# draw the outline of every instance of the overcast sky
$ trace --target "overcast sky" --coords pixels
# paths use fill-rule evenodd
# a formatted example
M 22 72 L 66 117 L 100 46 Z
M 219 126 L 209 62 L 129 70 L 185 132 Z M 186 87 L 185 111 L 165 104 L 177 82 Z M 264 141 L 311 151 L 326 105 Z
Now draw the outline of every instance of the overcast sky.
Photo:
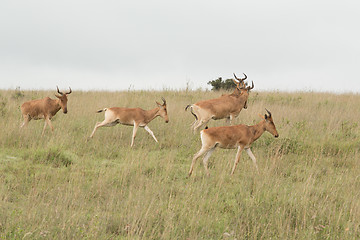
M 67 88 L 88 90 L 167 89 L 184 89 L 188 83 L 193 89 L 210 87 L 206 82 L 220 77 L 224 79 L 231 78 L 234 72 L 240 77 L 244 71 L 249 79 L 254 81 L 256 90 L 360 92 L 360 1 L 305 0 L 299 1 L 284 0 L 232 1 L 193 0 L 172 1 L 168 0 L 124 1 L 63 0 L 59 1 L 39 0 L 31 1 L 1 0 L 0 8 L 0 89 L 12 89 L 18 86 L 22 89 L 55 89 L 57 84 L 62 90 Z

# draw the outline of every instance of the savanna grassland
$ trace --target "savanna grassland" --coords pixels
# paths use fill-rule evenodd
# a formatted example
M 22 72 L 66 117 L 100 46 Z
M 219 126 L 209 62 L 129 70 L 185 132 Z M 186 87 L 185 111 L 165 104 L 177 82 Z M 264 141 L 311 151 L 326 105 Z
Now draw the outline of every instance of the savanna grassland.
M 237 151 L 217 149 L 209 159 L 210 177 L 206 176 L 200 158 L 196 165 L 192 177 L 187 177 L 192 157 L 201 147 L 199 134 L 194 134 L 189 130 L 194 118 L 190 113 L 183 111 L 186 105 L 200 100 L 218 97 L 222 92 L 186 91 L 160 91 L 88 92 L 75 91 L 69 96 L 68 111 L 66 115 L 60 110 L 52 121 L 55 130 L 52 134 L 49 128 L 41 138 L 44 120 L 31 121 L 26 129 L 19 130 L 22 119 L 19 106 L 25 101 L 54 95 L 55 91 L 28 91 L 0 90 L 0 239 L 360 239 L 360 108 L 360 95 L 301 92 L 297 93 L 269 92 L 251 92 L 247 109 L 241 112 L 235 122 L 251 125 L 261 120 L 258 114 L 265 114 L 265 107 L 271 111 L 280 137 L 276 139 L 270 133 L 266 133 L 252 145 L 252 150 L 257 159 L 260 173 L 257 174 L 250 158 L 244 152 L 234 175 L 229 175 Z M 105 107 L 120 106 L 150 109 L 156 107 L 155 101 L 161 101 L 161 96 L 167 100 L 170 122 L 166 124 L 163 119 L 157 118 L 148 125 L 159 140 L 158 145 L 144 129 L 139 129 L 134 147 L 130 148 L 132 127 L 118 125 L 114 127 L 98 129 L 93 139 L 86 141 L 96 122 L 103 120 L 104 114 L 95 112 Z M 225 125 L 225 120 L 210 121 L 209 127 Z

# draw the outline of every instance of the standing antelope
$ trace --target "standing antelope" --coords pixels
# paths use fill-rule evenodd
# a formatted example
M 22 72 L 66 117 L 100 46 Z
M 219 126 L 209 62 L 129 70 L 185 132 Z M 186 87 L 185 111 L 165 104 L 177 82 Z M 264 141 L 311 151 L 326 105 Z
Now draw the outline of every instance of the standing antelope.
M 214 150 L 218 146 L 221 148 L 227 149 L 238 148 L 231 174 L 233 174 L 237 165 L 239 161 L 242 150 L 245 149 L 248 154 L 252 160 L 257 170 L 258 170 L 256 159 L 250 149 L 251 144 L 256 140 L 266 131 L 270 132 L 272 134 L 277 138 L 279 135 L 277 131 L 270 112 L 266 109 L 268 115 L 262 116 L 263 120 L 257 124 L 252 126 L 243 125 L 227 126 L 209 128 L 201 131 L 201 136 L 202 146 L 199 152 L 196 153 L 193 158 L 189 173 L 189 177 L 192 174 L 193 168 L 196 161 L 199 157 L 205 154 L 203 161 L 204 166 L 207 176 L 209 173 L 207 166 L 208 160 Z
M 158 116 L 163 117 L 168 124 L 169 120 L 167 113 L 166 100 L 162 97 L 163 104 L 156 102 L 158 107 L 151 110 L 144 110 L 140 108 L 123 108 L 119 107 L 105 108 L 96 112 L 101 113 L 99 112 L 105 111 L 105 118 L 103 122 L 97 122 L 91 135 L 90 138 L 92 138 L 97 128 L 105 126 L 108 127 L 114 126 L 119 123 L 123 125 L 134 126 L 131 144 L 131 148 L 134 144 L 134 140 L 139 127 L 144 127 L 147 132 L 153 137 L 156 142 L 158 142 L 154 134 L 147 125 L 151 121 Z
M 36 120 L 41 119 L 45 119 L 44 129 L 43 127 L 42 135 L 44 135 L 47 123 L 53 132 L 54 129 L 50 120 L 61 108 L 64 114 L 68 113 L 67 112 L 67 100 L 68 102 L 67 95 L 73 92 L 69 86 L 70 91 L 64 94 L 65 93 L 60 92 L 57 86 L 57 91 L 60 95 L 54 94 L 59 99 L 52 99 L 48 97 L 42 99 L 27 101 L 21 105 L 21 110 L 24 120 L 21 126 L 21 128 L 27 125 L 30 120 L 32 119 Z
M 233 80 L 233 82 L 237 85 L 233 93 L 220 96 L 219 98 L 200 101 L 194 104 L 190 104 L 186 106 L 185 111 L 189 108 L 191 109 L 191 113 L 194 115 L 195 119 L 194 123 L 192 124 L 192 128 L 194 132 L 202 126 L 208 123 L 212 119 L 216 120 L 226 118 L 230 120 L 230 124 L 232 124 L 234 118 L 238 116 L 242 108 L 247 108 L 247 102 L 249 95 L 249 91 L 254 88 L 254 84 L 252 81 L 252 86 L 245 87 L 244 80 L 247 78 L 246 73 L 244 78 L 237 78 L 234 73 L 235 78 L 239 81 Z

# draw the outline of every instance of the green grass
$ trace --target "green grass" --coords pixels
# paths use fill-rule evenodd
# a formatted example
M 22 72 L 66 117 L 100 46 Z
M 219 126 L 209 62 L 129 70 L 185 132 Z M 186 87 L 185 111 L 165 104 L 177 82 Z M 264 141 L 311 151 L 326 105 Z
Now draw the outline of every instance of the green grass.
M 190 125 L 194 119 L 190 113 L 183 110 L 190 103 L 219 96 L 221 92 L 181 91 L 73 92 L 69 97 L 68 114 L 64 115 L 61 111 L 53 118 L 54 133 L 47 129 L 44 137 L 40 137 L 44 121 L 31 121 L 26 129 L 19 130 L 22 119 L 19 107 L 26 100 L 54 95 L 52 91 L 26 91 L 0 90 L 0 215 L 0 239 L 338 239 L 360 239 L 360 170 L 359 164 L 360 140 L 359 113 L 360 96 L 355 94 L 251 92 L 247 109 L 241 112 L 236 122 L 250 125 L 260 121 L 258 114 L 265 114 L 265 107 L 271 111 L 280 136 L 277 140 L 267 132 L 253 144 L 252 151 L 257 158 L 260 174 L 256 172 L 249 157 L 244 152 L 233 177 L 230 173 L 236 150 L 216 150 L 210 159 L 210 177 L 206 176 L 200 159 L 196 165 L 193 174 L 189 179 L 187 174 L 193 156 L 201 147 L 199 134 L 191 134 Z M 139 129 L 134 148 L 130 148 L 132 127 L 118 125 L 111 128 L 99 128 L 92 140 L 86 141 L 96 122 L 103 120 L 104 115 L 95 113 L 98 109 L 115 106 L 154 108 L 163 95 L 167 99 L 170 122 L 166 124 L 162 118 L 156 118 L 149 126 L 159 141 L 158 145 L 146 131 Z M 226 125 L 224 120 L 210 122 L 210 126 Z

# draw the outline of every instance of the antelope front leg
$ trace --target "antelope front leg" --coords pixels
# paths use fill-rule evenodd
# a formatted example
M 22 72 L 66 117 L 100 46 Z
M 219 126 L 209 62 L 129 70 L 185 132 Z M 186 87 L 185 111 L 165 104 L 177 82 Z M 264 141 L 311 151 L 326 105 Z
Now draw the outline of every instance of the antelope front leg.
M 154 139 L 158 144 L 158 141 L 153 133 L 147 125 L 143 128 L 148 132 L 149 132 L 149 133 Z
M 132 148 L 134 144 L 134 140 L 136 136 L 136 135 L 139 125 L 139 124 L 134 123 L 133 133 L 132 137 L 131 146 Z
M 47 123 L 51 129 L 52 133 L 54 130 L 54 129 L 52 125 L 51 120 L 48 118 L 46 119 Z
M 245 149 L 248 155 L 249 155 L 253 162 L 256 168 L 256 170 L 259 174 L 259 172 L 255 156 L 253 154 L 250 148 L 246 148 L 248 149 Z
M 46 128 L 46 125 L 49 125 L 50 128 L 53 133 L 54 129 L 49 118 L 45 118 L 45 122 L 44 127 L 42 132 L 42 136 L 43 136 Z
M 45 119 L 44 128 L 43 126 L 42 136 L 43 136 L 47 125 L 47 121 Z
M 233 175 L 237 165 L 240 159 L 241 153 L 243 149 L 243 147 L 239 146 L 238 149 L 235 159 L 234 165 L 232 169 L 231 175 Z

